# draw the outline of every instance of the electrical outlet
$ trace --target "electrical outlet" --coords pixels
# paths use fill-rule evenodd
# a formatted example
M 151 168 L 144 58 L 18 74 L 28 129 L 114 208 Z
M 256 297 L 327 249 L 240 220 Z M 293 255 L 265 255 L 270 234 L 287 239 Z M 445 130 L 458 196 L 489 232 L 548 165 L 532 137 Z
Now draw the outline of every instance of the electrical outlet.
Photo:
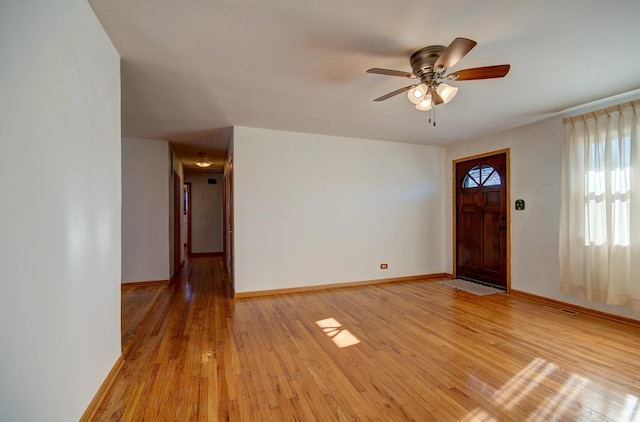
M 388 264 L 384 263 L 382 264 L 380 264 L 380 269 L 386 269 L 388 268 Z

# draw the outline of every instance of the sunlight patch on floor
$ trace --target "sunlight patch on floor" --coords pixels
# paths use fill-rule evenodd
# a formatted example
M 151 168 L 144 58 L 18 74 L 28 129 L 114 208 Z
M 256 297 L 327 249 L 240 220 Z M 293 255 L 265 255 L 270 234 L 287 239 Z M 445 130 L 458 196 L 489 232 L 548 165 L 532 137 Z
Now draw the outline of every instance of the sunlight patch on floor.
M 530 414 L 526 421 L 545 421 L 561 419 L 566 412 L 570 410 L 571 405 L 585 390 L 589 389 L 590 379 L 576 374 L 567 374 L 557 365 L 539 357 L 534 359 L 501 387 L 492 393 L 492 405 L 508 412 L 518 406 L 520 402 L 535 389 L 549 383 L 557 383 L 561 377 L 565 379 L 559 391 L 542 399 L 535 411 Z M 640 399 L 633 395 L 628 394 L 624 397 L 620 396 L 620 400 L 603 402 L 602 414 L 610 416 L 612 408 L 618 408 L 619 415 L 614 417 L 615 420 L 640 422 Z M 497 421 L 489 410 L 476 408 L 465 416 L 461 421 Z M 470 387 L 486 389 L 492 387 L 473 376 Z M 598 393 L 598 388 L 592 387 L 589 394 Z
M 542 411 L 531 416 L 526 420 L 531 421 L 541 421 L 552 420 L 556 417 L 563 414 L 568 406 L 588 383 L 588 379 L 574 374 L 572 374 L 567 382 L 564 383 L 559 393 L 549 397 L 545 401 L 539 408 Z
M 628 394 L 626 397 L 623 413 L 620 420 L 629 421 L 640 421 L 640 412 L 639 401 L 638 397 L 633 396 Z
M 497 404 L 502 405 L 508 410 L 515 406 L 533 389 L 539 384 L 552 372 L 558 367 L 540 358 L 536 358 L 531 362 L 517 374 L 513 377 L 501 388 L 494 394 L 494 399 Z
M 496 422 L 499 420 L 494 417 L 486 411 L 484 409 L 476 408 L 459 421 L 464 422 Z
M 340 328 L 343 326 L 338 321 L 333 318 L 328 318 L 321 320 L 315 322 L 323 331 L 338 347 L 342 348 L 351 346 L 360 343 L 360 340 L 347 330 Z

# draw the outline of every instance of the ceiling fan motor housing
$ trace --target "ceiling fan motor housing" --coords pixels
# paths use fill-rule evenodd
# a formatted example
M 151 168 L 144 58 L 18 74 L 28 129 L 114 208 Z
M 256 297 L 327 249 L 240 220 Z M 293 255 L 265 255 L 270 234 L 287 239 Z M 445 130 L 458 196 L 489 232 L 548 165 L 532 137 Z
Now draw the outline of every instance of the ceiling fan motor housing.
M 434 76 L 429 74 L 435 73 L 434 66 L 436 61 L 445 50 L 446 46 L 428 46 L 413 53 L 410 58 L 410 63 L 414 74 L 422 80 L 426 79 L 430 79 Z

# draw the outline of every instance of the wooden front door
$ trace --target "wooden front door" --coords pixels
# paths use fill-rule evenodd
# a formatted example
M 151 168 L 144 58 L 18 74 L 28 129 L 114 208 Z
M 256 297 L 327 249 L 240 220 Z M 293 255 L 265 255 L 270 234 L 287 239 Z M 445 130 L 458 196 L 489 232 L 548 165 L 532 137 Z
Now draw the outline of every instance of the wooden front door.
M 502 287 L 507 289 L 507 190 L 506 152 L 499 154 L 462 161 L 456 163 L 456 276 L 472 279 Z

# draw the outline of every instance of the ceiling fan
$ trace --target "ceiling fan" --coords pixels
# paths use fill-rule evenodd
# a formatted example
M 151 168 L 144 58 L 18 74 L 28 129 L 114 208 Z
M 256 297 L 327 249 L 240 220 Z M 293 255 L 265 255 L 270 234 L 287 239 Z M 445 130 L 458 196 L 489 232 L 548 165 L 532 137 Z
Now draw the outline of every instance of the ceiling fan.
M 457 38 L 447 47 L 437 45 L 425 47 L 413 53 L 410 58 L 412 72 L 408 72 L 377 68 L 370 68 L 366 73 L 405 77 L 420 80 L 414 84 L 396 90 L 375 99 L 373 101 L 382 101 L 409 90 L 408 97 L 418 110 L 425 111 L 431 110 L 435 105 L 447 103 L 454 97 L 459 89 L 444 82 L 499 78 L 506 76 L 510 69 L 510 64 L 497 65 L 466 69 L 446 74 L 448 70 L 456 64 L 472 49 L 478 44 L 474 40 L 463 38 Z

